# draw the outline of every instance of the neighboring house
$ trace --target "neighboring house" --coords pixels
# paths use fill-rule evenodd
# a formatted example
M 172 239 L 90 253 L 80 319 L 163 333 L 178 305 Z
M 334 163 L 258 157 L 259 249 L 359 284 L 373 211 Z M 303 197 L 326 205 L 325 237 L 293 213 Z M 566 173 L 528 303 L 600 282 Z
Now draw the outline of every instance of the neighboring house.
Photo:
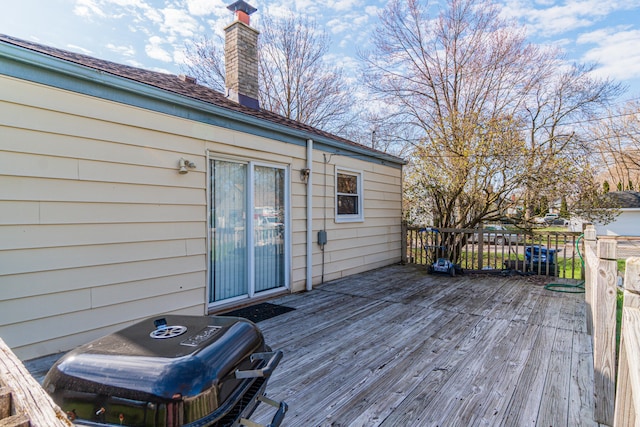
M 594 224 L 597 235 L 620 236 L 640 236 L 640 192 L 630 191 L 621 191 L 617 192 L 611 192 L 607 194 L 611 202 L 611 207 L 619 209 L 619 215 L 610 224 Z
M 256 58 L 243 56 L 242 47 L 226 46 L 237 53 L 238 62 L 227 56 L 228 97 L 195 83 L 192 79 L 134 68 L 0 35 L 0 335 L 22 360 L 63 351 L 146 317 L 168 312 L 201 315 L 285 293 L 308 290 L 319 283 L 395 263 L 401 260 L 401 186 L 403 160 L 259 109 L 257 103 Z M 249 26 L 248 16 L 238 13 L 238 19 L 227 28 L 228 39 L 254 44 L 258 33 Z M 326 245 L 318 245 L 318 231 L 326 231 Z

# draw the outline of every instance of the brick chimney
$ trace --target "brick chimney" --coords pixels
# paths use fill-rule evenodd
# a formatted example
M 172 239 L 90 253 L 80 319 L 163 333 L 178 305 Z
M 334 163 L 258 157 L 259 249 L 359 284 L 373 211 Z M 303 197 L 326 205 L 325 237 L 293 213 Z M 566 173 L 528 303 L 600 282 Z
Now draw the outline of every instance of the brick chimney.
M 235 21 L 225 28 L 225 76 L 226 96 L 232 100 L 250 108 L 259 109 L 258 92 L 258 36 L 259 32 L 250 26 L 250 20 L 249 16 L 257 10 L 243 0 L 239 0 L 227 7 L 227 8 L 235 13 Z

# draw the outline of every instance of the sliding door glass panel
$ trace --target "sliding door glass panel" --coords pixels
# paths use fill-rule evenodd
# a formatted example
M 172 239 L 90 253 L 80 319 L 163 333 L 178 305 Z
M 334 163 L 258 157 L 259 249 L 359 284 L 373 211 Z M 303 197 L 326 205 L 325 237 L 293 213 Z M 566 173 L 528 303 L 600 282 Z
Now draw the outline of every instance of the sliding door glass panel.
M 211 165 L 212 169 L 211 178 L 211 224 L 212 228 L 211 249 L 211 276 L 210 303 L 242 295 L 247 295 L 249 288 L 249 283 L 247 269 L 248 258 L 247 253 L 247 164 L 216 160 L 212 160 Z
M 263 166 L 255 166 L 253 177 L 254 211 L 254 256 L 255 292 L 263 291 L 285 286 L 285 175 L 285 169 Z

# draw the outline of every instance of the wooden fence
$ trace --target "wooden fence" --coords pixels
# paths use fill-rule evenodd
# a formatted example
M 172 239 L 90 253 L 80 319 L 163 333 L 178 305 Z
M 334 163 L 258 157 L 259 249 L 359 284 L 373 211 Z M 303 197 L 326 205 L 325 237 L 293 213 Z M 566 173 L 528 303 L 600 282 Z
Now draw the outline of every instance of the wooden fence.
M 594 419 L 599 423 L 611 426 L 637 426 L 639 421 L 640 401 L 640 347 L 640 257 L 630 257 L 626 259 L 624 281 L 624 300 L 622 318 L 620 348 L 617 353 L 616 333 L 617 323 L 616 317 L 618 272 L 617 257 L 618 248 L 616 238 L 604 237 L 597 237 L 594 229 L 592 225 L 585 230 L 585 298 L 587 306 L 587 330 L 592 335 L 593 347 L 594 383 Z
M 530 274 L 542 274 L 561 278 L 580 280 L 584 278 L 583 262 L 577 246 L 581 233 L 565 231 L 559 232 L 550 232 L 538 231 L 529 233 L 519 230 L 497 230 L 488 228 L 470 229 L 438 229 L 431 227 L 404 226 L 402 260 L 407 263 L 430 264 L 440 257 L 450 259 L 467 271 L 507 270 Z

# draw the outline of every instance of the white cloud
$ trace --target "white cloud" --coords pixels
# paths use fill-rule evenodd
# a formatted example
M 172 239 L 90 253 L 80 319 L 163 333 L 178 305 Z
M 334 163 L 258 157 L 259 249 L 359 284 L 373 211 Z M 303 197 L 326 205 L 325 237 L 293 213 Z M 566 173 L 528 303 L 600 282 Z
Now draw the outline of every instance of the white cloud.
M 87 55 L 91 55 L 93 52 L 90 50 L 74 44 L 67 44 L 66 47 L 72 51 L 78 52 Z
M 151 58 L 165 62 L 172 62 L 172 57 L 170 54 L 162 45 L 164 43 L 163 39 L 157 36 L 152 36 L 149 40 L 148 44 L 146 44 L 145 49 L 146 54 Z
M 135 7 L 145 9 L 149 8 L 151 6 L 148 6 L 144 0 L 104 0 L 108 3 L 114 4 L 120 6 L 131 7 Z
M 617 11 L 630 10 L 640 5 L 640 0 L 621 0 L 617 1 L 587 0 L 569 0 L 562 2 L 547 0 L 539 1 L 533 4 L 529 1 L 523 0 L 506 0 L 504 4 L 503 15 L 518 19 L 523 22 L 535 33 L 546 36 L 551 36 L 582 28 L 591 26 L 604 19 L 610 14 Z
M 106 15 L 102 10 L 96 3 L 94 0 L 76 0 L 75 7 L 74 5 L 73 13 L 78 16 L 85 18 L 90 18 L 93 16 L 103 17 Z
M 130 45 L 128 46 L 117 46 L 111 43 L 110 43 L 106 45 L 108 49 L 121 55 L 131 57 L 135 56 L 136 51 L 135 51 L 134 47 Z
M 640 30 L 635 30 L 624 28 L 610 29 L 601 29 L 583 34 L 577 38 L 577 44 L 588 45 L 596 45 L 596 47 L 587 50 L 583 56 L 581 61 L 601 64 L 596 71 L 598 75 L 605 77 L 606 76 L 619 80 L 623 80 L 636 78 L 640 78 L 640 52 L 637 47 L 640 46 Z
M 217 15 L 215 16 L 227 15 L 231 16 L 231 12 L 226 8 L 230 2 L 226 4 L 224 0 L 186 0 L 187 8 L 190 14 L 196 16 Z
M 353 28 L 349 24 L 349 23 L 341 19 L 335 18 L 337 19 L 332 19 L 327 22 L 325 27 L 329 32 L 333 34 L 337 34 L 349 31 Z
M 327 6 L 332 9 L 336 11 L 352 11 L 350 10 L 358 9 L 362 7 L 362 0 L 334 0 L 328 2 Z
M 184 37 L 193 37 L 194 34 L 198 32 L 198 22 L 184 10 L 178 9 L 168 8 L 162 10 L 164 21 L 161 27 L 161 31 L 168 33 L 171 35 L 178 35 Z

